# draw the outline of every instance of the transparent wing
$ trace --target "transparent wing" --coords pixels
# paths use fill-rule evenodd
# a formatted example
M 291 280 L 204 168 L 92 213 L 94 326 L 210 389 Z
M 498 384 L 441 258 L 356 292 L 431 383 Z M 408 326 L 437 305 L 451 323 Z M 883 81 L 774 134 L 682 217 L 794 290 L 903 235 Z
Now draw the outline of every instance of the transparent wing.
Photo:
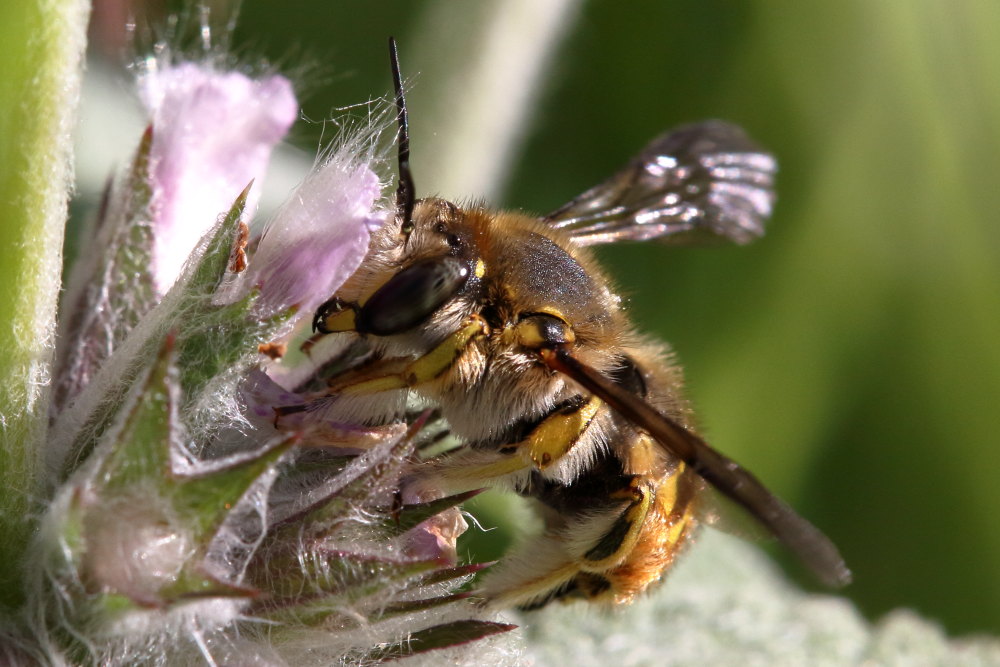
M 655 239 L 668 244 L 682 245 L 722 240 L 743 244 L 761 236 L 774 203 L 773 181 L 777 166 L 774 157 L 763 151 L 736 125 L 714 120 L 680 127 L 655 139 L 621 171 L 543 218 L 554 227 L 567 230 L 582 246 L 626 240 L 639 241 Z

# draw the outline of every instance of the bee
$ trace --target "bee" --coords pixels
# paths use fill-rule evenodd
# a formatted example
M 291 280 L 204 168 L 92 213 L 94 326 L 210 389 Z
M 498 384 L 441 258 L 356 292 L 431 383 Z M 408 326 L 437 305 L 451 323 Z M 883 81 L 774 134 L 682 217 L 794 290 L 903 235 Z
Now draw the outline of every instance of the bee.
M 480 591 L 494 605 L 533 608 L 571 597 L 627 604 L 661 578 L 699 525 L 699 501 L 710 486 L 737 503 L 790 549 L 828 585 L 843 585 L 851 576 L 834 544 L 745 470 L 709 446 L 695 432 L 690 408 L 681 393 L 682 373 L 665 345 L 638 334 L 588 246 L 621 241 L 656 240 L 675 245 L 715 239 L 743 244 L 759 236 L 772 209 L 775 160 L 732 124 L 710 121 L 681 127 L 654 140 L 614 176 L 544 217 L 490 209 L 479 203 L 463 206 L 435 197 L 417 199 L 410 170 L 407 113 L 394 41 L 390 40 L 398 126 L 399 176 L 395 215 L 371 240 L 368 256 L 356 273 L 314 315 L 315 338 L 336 334 L 352 336 L 366 345 L 367 361 L 326 381 L 327 407 L 341 417 L 377 424 L 399 421 L 414 394 L 437 407 L 461 447 L 415 465 L 409 483 L 418 495 L 496 486 L 511 489 L 538 502 L 544 519 L 543 533 L 504 561 Z

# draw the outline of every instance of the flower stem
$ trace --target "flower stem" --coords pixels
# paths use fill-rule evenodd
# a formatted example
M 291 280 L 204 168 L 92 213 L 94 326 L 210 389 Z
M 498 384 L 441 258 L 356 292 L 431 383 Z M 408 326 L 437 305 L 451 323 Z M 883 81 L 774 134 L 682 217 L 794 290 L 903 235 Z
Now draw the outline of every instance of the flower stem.
M 65 0 L 58 2 L 7 2 L 0 5 L 0 43 L 4 43 L 0 82 L 0 247 L 3 253 L 0 268 L 0 494 L 0 610 L 17 607 L 24 594 L 20 585 L 22 557 L 32 529 L 31 517 L 39 513 L 29 506 L 37 491 L 38 450 L 47 418 L 50 369 L 55 341 L 55 318 L 62 266 L 62 250 L 68 195 L 72 181 L 71 148 L 89 6 L 84 0 Z
M 412 88 L 411 105 L 425 121 L 414 123 L 415 145 L 423 147 L 413 153 L 419 197 L 431 191 L 451 200 L 471 196 L 494 200 L 502 188 L 525 134 L 541 88 L 562 38 L 575 22 L 582 3 L 578 0 L 551 0 L 543 3 L 530 0 L 499 0 L 493 3 L 458 3 L 439 1 L 427 3 L 411 43 L 434 45 L 441 33 L 454 36 L 448 52 L 437 48 L 414 51 L 412 60 L 403 52 L 404 74 L 425 73 Z M 464 50 L 466 57 L 454 58 L 455 49 Z

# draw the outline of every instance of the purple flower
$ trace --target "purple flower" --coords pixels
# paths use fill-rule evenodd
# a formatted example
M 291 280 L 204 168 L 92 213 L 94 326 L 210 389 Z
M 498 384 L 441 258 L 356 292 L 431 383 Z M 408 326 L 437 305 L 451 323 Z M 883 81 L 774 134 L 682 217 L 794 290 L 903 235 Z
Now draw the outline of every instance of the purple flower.
M 427 559 L 437 558 L 453 564 L 457 561 L 457 539 L 467 530 L 468 525 L 459 509 L 455 508 L 450 508 L 421 523 L 409 533 L 407 544 L 407 552 L 410 556 Z
M 202 236 L 229 207 L 250 181 L 263 178 L 273 148 L 285 135 L 297 115 L 298 106 L 289 80 L 276 75 L 254 80 L 241 73 L 218 71 L 203 63 L 180 63 L 175 65 L 153 66 L 141 76 L 139 83 L 140 96 L 150 115 L 154 134 L 151 152 L 151 205 L 154 230 L 153 272 L 157 293 L 164 294 L 177 278 L 185 261 Z M 247 209 L 251 211 L 255 208 L 258 189 L 253 189 Z
M 257 244 L 247 243 L 255 196 L 246 202 L 247 183 L 263 177 L 272 150 L 293 122 L 298 107 L 288 81 L 277 75 L 256 80 L 199 62 L 162 66 L 159 61 L 138 82 L 152 121 L 126 177 L 108 190 L 97 259 L 87 266 L 74 313 L 84 315 L 75 339 L 85 352 L 105 342 L 85 363 L 63 365 L 74 378 L 51 430 L 52 500 L 37 532 L 41 555 L 30 569 L 35 632 L 61 664 L 68 655 L 103 664 L 134 662 L 134 656 L 155 655 L 162 662 L 188 662 L 195 651 L 208 663 L 244 664 L 243 643 L 255 659 L 272 648 L 282 663 L 301 664 L 295 643 L 329 647 L 321 662 L 361 661 L 366 655 L 407 655 L 416 632 L 432 647 L 462 643 L 507 630 L 513 626 L 477 619 L 483 612 L 453 590 L 478 568 L 443 568 L 456 562 L 456 539 L 467 527 L 454 497 L 444 499 L 431 487 L 423 500 L 403 489 L 425 421 L 376 423 L 336 419 L 325 408 L 339 397 L 308 382 L 281 382 L 294 376 L 315 379 L 315 357 L 292 354 L 288 364 L 267 363 L 301 341 L 296 325 L 353 274 L 367 253 L 371 232 L 383 223 L 382 183 L 371 167 L 380 160 L 376 140 L 388 117 L 339 133 L 335 145 L 268 224 Z M 268 628 L 264 644 L 245 633 L 249 621 Z
M 300 312 L 309 312 L 326 299 L 355 271 L 367 252 L 370 233 L 384 222 L 386 213 L 373 209 L 381 193 L 381 184 L 377 175 L 365 164 L 359 163 L 353 145 L 346 145 L 335 151 L 314 171 L 268 223 L 251 264 L 251 282 L 261 289 L 260 309 L 266 314 L 297 306 Z

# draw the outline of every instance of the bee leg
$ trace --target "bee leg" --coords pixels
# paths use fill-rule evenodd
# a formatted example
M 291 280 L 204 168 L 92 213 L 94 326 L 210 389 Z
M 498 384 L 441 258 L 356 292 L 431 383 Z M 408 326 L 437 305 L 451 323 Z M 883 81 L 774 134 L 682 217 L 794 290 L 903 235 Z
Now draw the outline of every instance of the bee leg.
M 362 395 L 413 387 L 432 381 L 448 371 L 472 340 L 488 332 L 488 327 L 483 319 L 473 314 L 463 326 L 427 353 L 407 365 L 400 371 L 354 380 L 348 383 L 331 386 L 329 393 L 338 393 L 350 395 Z
M 339 420 L 349 422 L 359 418 L 368 420 L 364 423 L 383 423 L 402 414 L 407 390 L 435 380 L 448 371 L 474 339 L 489 332 L 488 324 L 480 317 L 474 314 L 456 331 L 424 355 L 414 360 L 402 357 L 382 359 L 376 359 L 365 365 L 347 370 L 314 393 L 307 393 L 304 404 L 275 407 L 275 428 L 281 428 L 283 418 L 310 409 L 310 405 L 326 403 L 325 407 L 320 404 L 319 409 L 334 410 Z M 381 422 L 370 418 L 375 413 L 384 418 Z
M 487 607 L 498 609 L 518 608 L 526 611 L 543 607 L 554 600 L 565 598 L 575 592 L 575 583 L 580 574 L 580 566 L 560 553 L 559 544 L 549 537 L 531 543 L 532 558 L 501 561 L 503 568 L 491 574 L 475 594 L 483 598 Z M 523 576 L 528 573 L 537 573 L 540 569 L 544 573 L 531 576 Z
M 551 412 L 521 441 L 489 451 L 468 447 L 448 453 L 421 466 L 417 474 L 428 480 L 428 485 L 434 485 L 448 493 L 462 492 L 506 482 L 508 486 L 523 487 L 531 470 L 543 471 L 555 464 L 575 446 L 597 414 L 602 404 L 595 396 Z
M 633 482 L 630 486 L 611 495 L 610 500 L 631 498 L 624 509 L 588 513 L 558 530 L 545 533 L 502 563 L 501 569 L 487 579 L 479 592 L 487 601 L 488 605 L 503 608 L 535 609 L 556 600 L 576 598 L 611 601 L 616 593 L 613 573 L 632 553 L 642 533 L 655 491 Z M 599 523 L 599 531 L 595 540 L 595 523 Z
M 629 504 L 600 539 L 586 550 L 581 556 L 581 570 L 585 572 L 600 573 L 616 566 L 628 556 L 637 542 L 655 494 L 653 489 L 641 484 L 638 477 L 633 477 L 628 487 L 612 494 L 612 499 L 620 498 L 630 500 Z
M 481 592 L 492 606 L 503 607 L 515 606 L 525 609 L 537 608 L 557 599 L 580 598 L 599 599 L 613 589 L 612 583 L 603 575 L 628 557 L 637 542 L 650 506 L 653 491 L 639 486 L 635 480 L 627 488 L 612 494 L 612 498 L 631 499 L 624 509 L 606 516 L 610 523 L 604 523 L 597 539 L 581 539 L 580 535 L 593 535 L 593 523 L 600 520 L 600 514 L 591 514 L 557 531 L 546 533 L 510 558 L 506 566 L 485 582 Z
M 551 413 L 534 428 L 525 440 L 516 446 L 518 454 L 523 458 L 527 458 L 538 470 L 543 471 L 556 463 L 574 447 L 599 411 L 603 401 L 596 397 L 591 397 L 585 401 Z
M 627 604 L 661 578 L 696 527 L 694 499 L 700 481 L 692 471 L 682 464 L 659 484 L 639 485 L 634 477 L 628 490 L 635 494 L 634 499 L 602 537 L 582 554 L 580 573 L 567 588 L 575 595 L 589 599 Z
M 602 499 L 595 499 L 597 504 L 605 504 L 609 501 L 626 501 L 625 507 L 609 511 L 586 512 L 582 507 L 579 517 L 558 529 L 545 533 L 509 559 L 496 574 L 487 579 L 481 592 L 491 605 L 499 607 L 517 606 L 522 609 L 535 609 L 556 600 L 579 598 L 594 600 L 617 601 L 621 597 L 631 598 L 636 592 L 632 588 L 643 589 L 651 582 L 642 565 L 643 557 L 636 558 L 637 553 L 645 554 L 641 541 L 653 533 L 662 537 L 655 525 L 660 502 L 653 486 L 643 483 L 639 477 L 632 477 L 626 486 Z

